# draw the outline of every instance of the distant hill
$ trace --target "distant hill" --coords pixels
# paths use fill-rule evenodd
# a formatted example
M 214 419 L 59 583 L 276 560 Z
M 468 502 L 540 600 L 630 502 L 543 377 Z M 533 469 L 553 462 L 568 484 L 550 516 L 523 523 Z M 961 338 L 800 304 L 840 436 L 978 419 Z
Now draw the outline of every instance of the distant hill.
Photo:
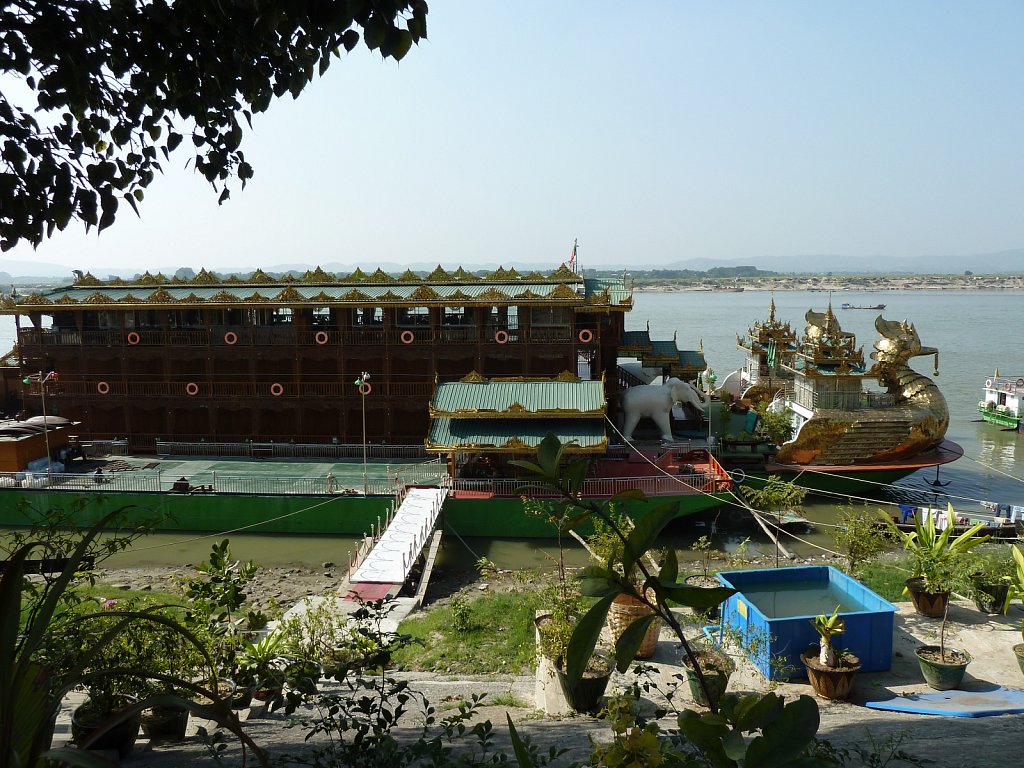
M 747 256 L 741 259 L 717 260 L 698 257 L 664 264 L 631 263 L 628 268 L 631 272 L 658 271 L 706 273 L 713 270 L 723 274 L 742 274 L 745 269 L 756 272 L 814 274 L 840 273 L 851 274 L 963 274 L 967 269 L 978 274 L 1024 273 L 1024 247 L 1000 252 L 969 255 L 939 255 L 904 257 L 882 255 L 857 257 L 832 254 Z M 138 273 L 138 269 L 116 269 L 92 265 L 74 267 L 63 265 L 0 259 L 0 283 L 71 281 L 73 268 L 86 269 L 102 280 L 115 275 L 128 279 Z M 552 270 L 553 262 L 515 262 L 506 263 L 442 264 L 446 268 L 464 267 L 468 271 L 489 271 L 501 266 L 523 272 Z M 318 266 L 310 263 L 283 263 L 272 265 L 261 264 L 244 267 L 223 268 L 215 265 L 209 268 L 220 274 L 252 272 L 257 266 L 268 272 L 281 273 L 292 271 L 302 273 Z M 396 274 L 408 269 L 418 272 L 430 272 L 438 265 L 435 261 L 418 261 L 408 263 L 386 262 L 375 265 L 387 272 Z M 326 262 L 319 264 L 325 271 L 346 274 L 358 267 L 367 268 L 365 263 Z M 142 269 L 172 275 L 183 266 L 144 265 Z M 597 268 L 602 272 L 621 270 L 625 266 L 603 265 Z

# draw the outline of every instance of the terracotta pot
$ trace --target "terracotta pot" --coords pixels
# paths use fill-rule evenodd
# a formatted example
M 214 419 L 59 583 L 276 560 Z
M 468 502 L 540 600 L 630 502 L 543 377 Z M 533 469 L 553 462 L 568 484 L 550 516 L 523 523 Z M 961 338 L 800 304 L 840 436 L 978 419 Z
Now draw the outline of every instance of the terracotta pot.
M 920 646 L 915 651 L 919 664 L 926 683 L 935 690 L 949 690 L 958 688 L 963 679 L 967 667 L 972 657 L 967 652 L 947 648 L 945 658 L 939 658 L 940 646 Z
M 1021 670 L 1022 674 L 1024 674 L 1024 643 L 1016 644 L 1012 649 L 1016 656 L 1018 664 Z
M 800 655 L 806 669 L 809 681 L 816 695 L 827 699 L 838 700 L 846 699 L 850 694 L 854 678 L 861 667 L 860 659 L 848 653 L 840 657 L 842 666 L 834 667 L 828 667 L 820 663 L 819 650 L 809 650 Z
M 949 599 L 950 591 L 942 591 L 930 592 L 926 590 L 923 577 L 908 579 L 905 583 L 916 611 L 920 614 L 930 618 L 942 618 L 945 614 Z
M 641 601 L 628 595 L 620 594 L 614 600 L 608 611 L 607 618 L 608 625 L 613 639 L 613 643 L 617 643 L 620 637 L 633 622 L 645 616 L 652 614 L 653 610 L 647 605 Z M 647 659 L 654 655 L 656 650 L 661 628 L 661 619 L 657 618 L 651 623 L 635 655 L 635 659 Z M 648 598 L 653 599 L 653 592 L 649 592 Z

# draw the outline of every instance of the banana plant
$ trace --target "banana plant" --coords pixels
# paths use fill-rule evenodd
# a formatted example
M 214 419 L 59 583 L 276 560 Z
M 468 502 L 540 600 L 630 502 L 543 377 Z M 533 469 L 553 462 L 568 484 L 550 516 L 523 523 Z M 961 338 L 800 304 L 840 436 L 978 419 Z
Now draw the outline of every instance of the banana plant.
M 265 756 L 245 732 L 225 701 L 199 683 L 177 679 L 169 675 L 143 673 L 126 665 L 97 669 L 93 663 L 100 648 L 141 621 L 164 625 L 196 646 L 204 656 L 207 667 L 212 668 L 212 661 L 199 639 L 177 621 L 150 610 L 79 613 L 65 610 L 66 599 L 96 538 L 122 510 L 108 514 L 84 534 L 68 555 L 61 571 L 33 599 L 24 604 L 26 563 L 35 551 L 50 551 L 46 540 L 24 542 L 12 554 L 0 579 L 0 765 L 33 767 L 48 761 L 89 768 L 110 764 L 82 749 L 48 748 L 61 699 L 72 689 L 104 677 L 146 675 L 181 690 L 208 697 L 214 705 L 203 705 L 177 695 L 162 693 L 139 701 L 106 720 L 96 732 L 96 736 L 137 713 L 155 705 L 179 705 L 229 728 L 265 766 Z M 100 615 L 109 629 L 73 651 L 60 641 L 83 634 Z

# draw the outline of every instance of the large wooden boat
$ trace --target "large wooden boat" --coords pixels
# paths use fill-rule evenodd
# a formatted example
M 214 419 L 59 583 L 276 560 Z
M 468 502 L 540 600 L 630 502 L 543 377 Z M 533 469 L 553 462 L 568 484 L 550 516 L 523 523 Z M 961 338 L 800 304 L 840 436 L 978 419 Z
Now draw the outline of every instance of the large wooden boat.
M 621 390 L 633 383 L 617 366 L 621 346 L 671 375 L 703 371 L 703 356 L 624 332 L 624 314 L 632 308 L 632 286 L 626 281 L 592 281 L 563 265 L 549 275 L 500 269 L 485 275 L 438 269 L 428 275 L 354 272 L 342 278 L 317 269 L 300 276 L 272 277 L 259 270 L 247 277 L 221 277 L 205 270 L 188 280 L 146 273 L 133 280 L 99 280 L 89 274 L 50 292 L 2 300 L 0 313 L 14 315 L 18 326 L 17 365 L 25 380 L 21 398 L 26 412 L 58 415 L 75 424 L 77 444 L 116 443 L 131 453 L 155 453 L 175 444 L 193 452 L 205 445 L 233 446 L 235 454 L 276 453 L 275 445 L 305 449 L 295 456 L 331 455 L 331 448 L 363 445 L 384 454 L 388 445 L 426 442 L 424 450 L 444 457 L 452 495 L 445 507 L 445 521 L 462 535 L 549 536 L 550 526 L 524 514 L 512 458 L 529 455 L 548 432 L 595 459 L 585 493 L 603 499 L 629 486 L 677 503 L 680 517 L 721 504 L 732 482 L 707 450 L 652 446 L 632 460 L 609 444 L 604 417 L 615 414 Z M 364 487 L 340 496 L 322 488 L 286 493 L 226 489 L 223 484 L 183 481 L 188 493 L 176 493 L 170 478 L 142 491 L 103 485 L 103 497 L 169 517 L 165 526 L 214 531 L 254 524 L 258 529 L 362 534 L 391 498 Z M 58 483 L 48 471 L 45 480 L 17 480 L 0 507 L 0 524 L 17 524 L 14 495 L 48 505 L 97 489 L 73 479 Z M 468 405 L 449 402 L 451 391 L 469 398 Z M 505 393 L 493 403 L 481 394 L 500 391 Z M 62 445 L 48 445 L 51 457 Z
M 983 398 L 977 405 L 984 421 L 1006 428 L 1020 430 L 1024 411 L 1024 376 L 1000 376 L 998 370 L 984 381 Z
M 793 435 L 775 446 L 763 440 L 760 449 L 721 455 L 725 466 L 741 469 L 743 477 L 763 478 L 772 473 L 791 479 L 811 489 L 824 492 L 869 494 L 920 469 L 946 464 L 962 456 L 962 448 L 944 438 L 949 420 L 945 399 L 932 380 L 911 369 L 906 361 L 915 356 L 934 355 L 937 367 L 938 350 L 923 346 L 912 324 L 877 319 L 875 326 L 880 335 L 868 364 L 852 333 L 843 331 L 830 307 L 823 313 L 807 311 L 807 326 L 799 340 L 789 326 L 776 320 L 773 301 L 767 322 L 754 324 L 738 343 L 747 353 L 747 363 L 731 383 L 743 387 L 740 397 L 751 400 L 770 400 L 769 411 L 788 414 Z M 744 417 L 752 423 L 746 431 L 755 432 L 757 417 L 750 412 Z M 867 382 L 877 382 L 883 390 L 866 389 Z

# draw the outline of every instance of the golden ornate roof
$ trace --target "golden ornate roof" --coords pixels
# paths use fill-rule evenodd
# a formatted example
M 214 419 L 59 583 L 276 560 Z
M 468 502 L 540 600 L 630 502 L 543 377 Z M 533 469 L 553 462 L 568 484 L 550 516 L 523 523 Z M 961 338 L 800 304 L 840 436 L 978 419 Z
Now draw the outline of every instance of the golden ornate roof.
M 68 286 L 20 298 L 5 297 L 0 304 L 0 314 L 26 314 L 32 311 L 52 312 L 55 305 L 65 309 L 81 305 L 128 306 L 132 308 L 167 307 L 182 305 L 219 307 L 274 303 L 288 307 L 341 305 L 360 306 L 442 306 L 544 304 L 572 307 L 589 312 L 628 311 L 632 306 L 632 290 L 623 279 L 611 281 L 585 279 L 563 265 L 547 276 L 534 272 L 524 276 L 513 269 L 499 268 L 487 275 L 479 276 L 460 268 L 450 273 L 439 266 L 425 277 L 407 270 L 396 278 L 377 268 L 370 276 L 358 268 L 342 279 L 318 267 L 299 277 L 288 275 L 276 279 L 258 268 L 247 277 L 222 277 L 203 268 L 192 278 L 169 277 L 147 271 L 131 280 L 118 278 L 103 282 L 88 272 Z

